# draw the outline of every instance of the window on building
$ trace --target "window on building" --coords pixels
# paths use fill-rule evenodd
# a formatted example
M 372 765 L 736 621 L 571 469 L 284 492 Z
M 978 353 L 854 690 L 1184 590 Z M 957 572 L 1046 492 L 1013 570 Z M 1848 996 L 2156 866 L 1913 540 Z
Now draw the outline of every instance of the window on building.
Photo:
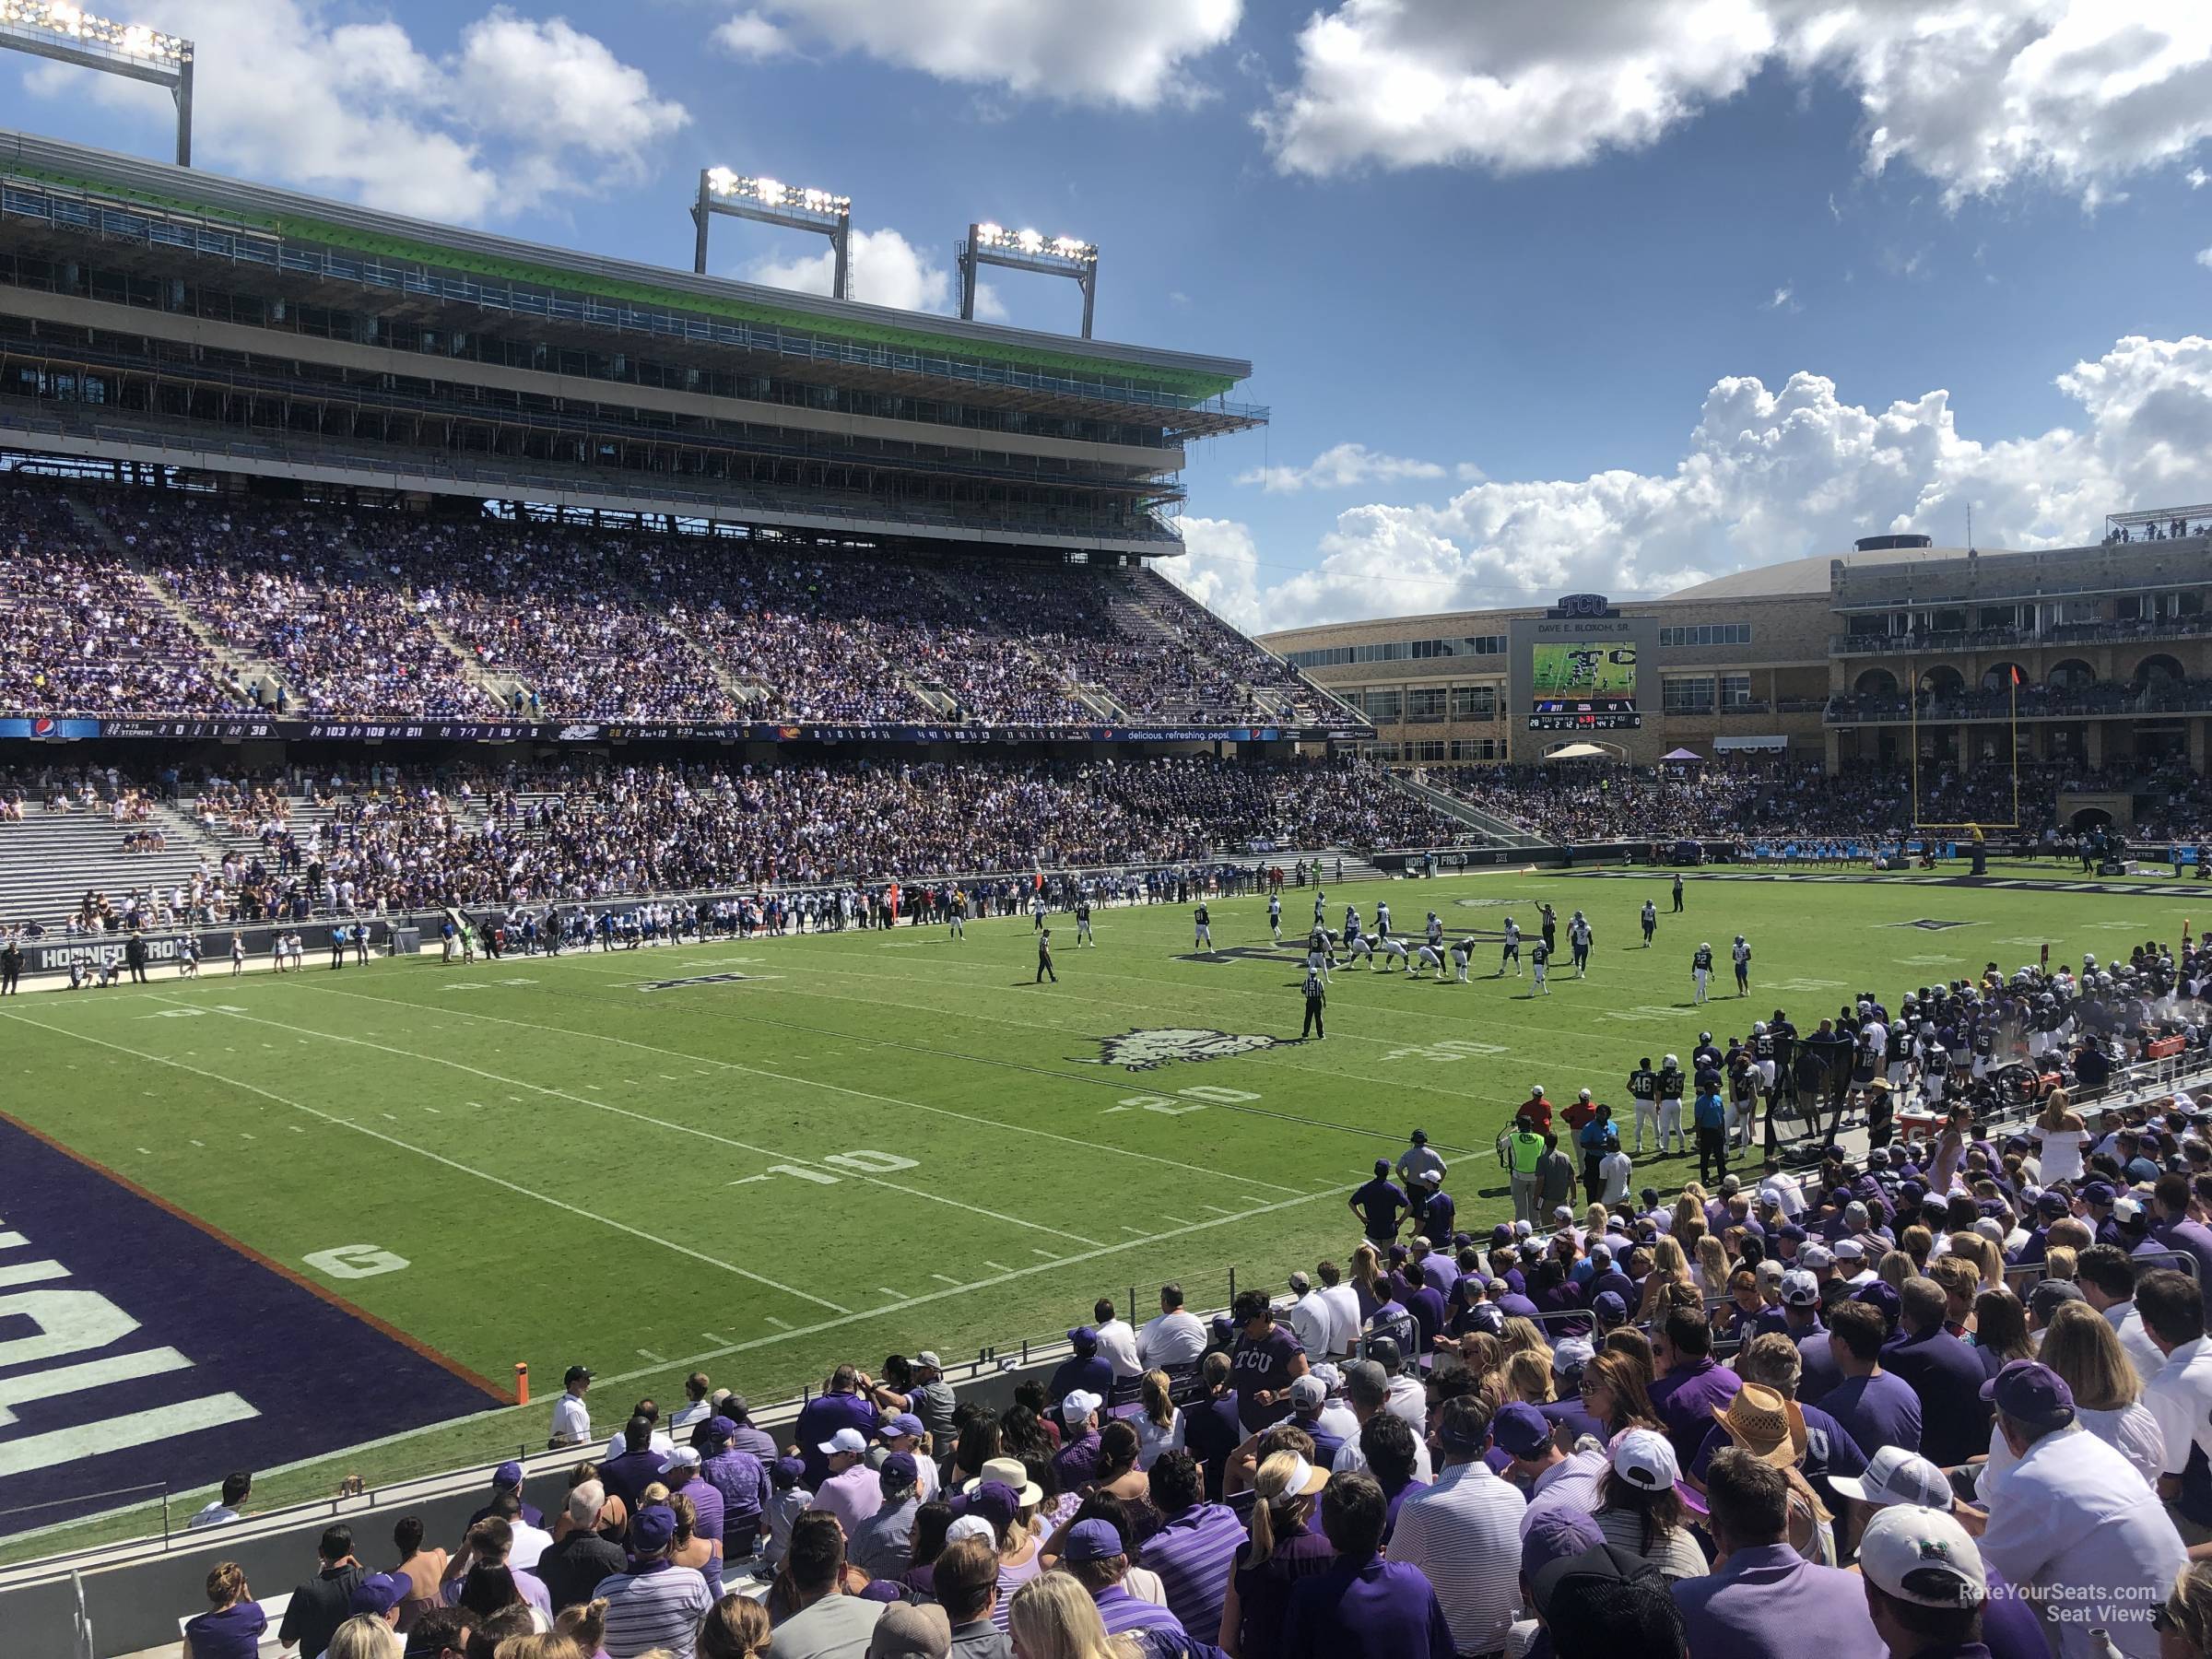
M 1401 748 L 1402 757 L 1406 761 L 1420 763 L 1441 762 L 1446 759 L 1447 744 L 1441 740 L 1428 740 L 1403 745 Z
M 1362 744 L 1360 750 L 1362 757 L 1370 760 L 1383 762 L 1395 762 L 1398 758 L 1398 746 L 1394 743 L 1379 743 Z
M 1402 719 L 1403 697 L 1401 690 L 1394 689 L 1384 690 L 1369 690 L 1365 693 L 1363 708 L 1368 717 L 1371 722 L 1396 724 Z
M 1451 692 L 1453 718 L 1465 720 L 1495 718 L 1497 712 L 1497 691 L 1494 686 L 1454 687 Z
M 1449 746 L 1449 759 L 1454 761 L 1486 761 L 1504 758 L 1504 745 L 1500 740 L 1490 738 L 1452 740 Z
M 1668 715 L 1688 715 L 1711 713 L 1714 708 L 1715 689 L 1712 677 L 1668 677 L 1663 678 L 1663 710 Z
M 1435 723 L 1446 719 L 1448 701 L 1447 688 L 1414 688 L 1406 693 L 1406 720 L 1418 723 Z
M 1751 703 L 1751 677 L 1747 674 L 1724 674 L 1719 677 L 1719 700 L 1721 707 L 1726 709 L 1745 708 Z
M 1672 628 L 1662 628 L 1659 631 L 1659 642 L 1662 647 L 1690 647 L 1750 644 L 1752 638 L 1752 629 L 1750 624 L 1702 624 Z

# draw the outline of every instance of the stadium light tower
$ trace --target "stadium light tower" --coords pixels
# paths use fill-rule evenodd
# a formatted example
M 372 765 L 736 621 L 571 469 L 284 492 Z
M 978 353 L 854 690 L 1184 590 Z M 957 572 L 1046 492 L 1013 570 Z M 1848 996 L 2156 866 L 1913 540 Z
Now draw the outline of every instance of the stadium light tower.
M 818 190 L 787 185 L 772 179 L 739 175 L 724 167 L 701 170 L 697 201 L 691 211 L 696 225 L 695 272 L 703 275 L 707 271 L 709 228 L 713 214 L 724 214 L 759 222 L 816 231 L 829 236 L 834 253 L 833 295 L 840 300 L 850 299 L 850 198 Z
M 970 225 L 968 240 L 956 248 L 961 291 L 960 317 L 973 320 L 979 266 L 985 264 L 1072 277 L 1083 294 L 1081 336 L 1091 338 L 1098 262 L 1097 245 L 1066 235 L 1048 239 L 1035 229 L 1007 230 L 994 223 L 982 222 Z
M 167 88 L 171 92 L 177 110 L 176 162 L 190 167 L 194 42 L 140 24 L 124 24 L 88 13 L 67 0 L 0 0 L 0 46 Z

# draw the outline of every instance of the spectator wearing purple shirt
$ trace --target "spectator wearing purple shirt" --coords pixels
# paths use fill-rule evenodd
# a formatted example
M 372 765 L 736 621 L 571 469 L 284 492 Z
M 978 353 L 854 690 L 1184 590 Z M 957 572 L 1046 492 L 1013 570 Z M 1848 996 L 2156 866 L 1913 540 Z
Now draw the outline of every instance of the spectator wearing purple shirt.
M 1278 1653 L 1285 1659 L 1453 1659 L 1456 1650 L 1442 1607 L 1430 1581 L 1418 1568 L 1379 1557 L 1386 1505 L 1379 1485 L 1364 1473 L 1350 1472 L 1331 1477 L 1321 1501 L 1324 1532 L 1337 1556 L 1324 1571 L 1293 1585 Z
M 1160 1530 L 1138 1547 L 1137 1563 L 1159 1577 L 1167 1605 L 1186 1630 L 1209 1639 L 1218 1632 L 1230 1575 L 1245 1536 L 1242 1525 L 1227 1506 L 1205 1501 L 1204 1475 L 1188 1452 L 1171 1451 L 1162 1454 L 1150 1470 L 1150 1501 L 1166 1519 Z
M 1047 1401 L 1056 1403 L 1073 1392 L 1081 1391 L 1097 1396 L 1101 1401 L 1112 1398 L 1113 1376 L 1112 1362 L 1100 1353 L 1097 1331 L 1087 1325 L 1067 1331 L 1067 1339 L 1073 1351 L 1054 1371 L 1045 1389 Z
M 1900 1289 L 1900 1329 L 1882 1353 L 1882 1369 L 1908 1385 L 1919 1402 L 1922 1418 L 1920 1452 L 1942 1467 L 1957 1466 L 1988 1451 L 1992 1408 L 1980 1397 L 1986 1372 L 1981 1355 L 1945 1329 L 1947 1297 L 1941 1286 L 1931 1278 L 1909 1277 Z
M 2174 1171 L 2159 1176 L 2147 1205 L 2152 1220 L 2150 1236 L 2161 1249 L 2185 1253 L 2195 1259 L 2198 1284 L 2212 1283 L 2212 1229 L 2188 1218 L 2190 1192 L 2188 1177 Z
M 1830 1311 L 1830 1344 L 1844 1379 L 1823 1397 L 1823 1406 L 1870 1457 L 1887 1445 L 1918 1452 L 1922 1436 L 1922 1409 L 1919 1398 L 1904 1381 L 1880 1369 L 1884 1327 L 1878 1309 L 1855 1300 L 1841 1302 Z
M 185 1659 L 255 1659 L 268 1621 L 260 1606 L 253 1600 L 243 1571 L 233 1561 L 218 1562 L 207 1574 L 205 1589 L 211 1609 L 188 1620 L 183 1628 Z
M 1347 1200 L 1347 1206 L 1359 1218 L 1366 1238 L 1380 1248 L 1388 1246 L 1396 1239 L 1404 1214 L 1412 1206 L 1404 1191 L 1389 1179 L 1392 1167 L 1387 1159 L 1376 1159 L 1373 1178 L 1354 1191 Z
M 651 1449 L 653 1426 L 650 1418 L 637 1415 L 629 1419 L 624 1430 L 626 1452 L 601 1464 L 599 1470 L 600 1480 L 609 1495 L 619 1497 L 633 1514 L 641 1505 L 641 1495 L 646 1487 L 660 1481 L 666 1463 L 665 1454 Z
M 1288 1384 L 1310 1369 L 1305 1353 L 1288 1328 L 1276 1323 L 1267 1293 L 1253 1288 L 1239 1293 L 1231 1311 L 1239 1334 L 1230 1359 L 1240 1421 L 1247 1432 L 1256 1432 L 1289 1415 Z
M 1887 1659 L 1889 1651 L 1868 1618 L 1863 1583 L 1855 1574 L 1809 1563 L 1788 1542 L 1790 1488 L 1783 1472 L 1733 1446 L 1715 1456 L 1707 1488 L 1709 1524 L 1718 1555 L 1713 1570 L 1706 1575 L 1677 1580 L 1671 1590 L 1687 1629 L 1689 1653 L 1737 1659 L 1802 1659 L 1813 1632 L 1822 1659 Z
M 1798 1466 L 1809 1480 L 1827 1476 L 1854 1477 L 1865 1469 L 1868 1459 L 1845 1429 L 1823 1408 L 1797 1404 L 1797 1411 L 1806 1430 L 1806 1445 Z M 1734 1368 L 1746 1383 L 1756 1383 L 1774 1391 L 1786 1401 L 1795 1402 L 1803 1366 L 1797 1347 L 1778 1332 L 1757 1336 L 1736 1356 Z M 1693 1482 L 1702 1486 L 1714 1455 L 1735 1442 L 1725 1428 L 1715 1424 L 1687 1470 Z
M 752 1554 L 772 1491 L 766 1465 L 756 1455 L 733 1444 L 731 1435 L 739 1427 L 727 1418 L 715 1417 L 705 1427 L 706 1452 L 700 1465 L 701 1477 L 718 1492 L 723 1503 L 723 1535 L 726 1560 L 741 1560 Z
M 831 1513 L 839 1522 L 847 1539 L 856 1535 L 862 1524 L 883 1505 L 881 1487 L 877 1473 L 865 1465 L 866 1441 L 857 1430 L 844 1428 L 820 1447 L 828 1470 L 808 1508 Z
M 1298 1583 L 1324 1571 L 1335 1559 L 1335 1547 L 1312 1524 L 1315 1500 L 1330 1477 L 1293 1452 L 1275 1452 L 1263 1461 L 1254 1477 L 1255 1500 L 1248 1545 L 1236 1558 L 1218 1641 L 1235 1659 L 1273 1659 L 1282 1652 L 1281 1641 L 1291 1595 Z
M 1121 1535 L 1111 1523 L 1101 1519 L 1078 1521 L 1067 1533 L 1063 1562 L 1092 1595 L 1109 1637 L 1138 1629 L 1164 1630 L 1180 1637 L 1185 1629 L 1171 1609 L 1136 1598 L 1122 1586 L 1130 1564 Z
M 828 1387 L 802 1408 L 792 1434 L 805 1465 L 803 1484 L 815 1490 L 828 1476 L 827 1459 L 818 1448 L 831 1440 L 840 1429 L 851 1428 L 865 1437 L 873 1434 L 880 1417 L 870 1397 L 861 1392 L 862 1374 L 850 1364 L 839 1366 L 830 1378 Z
M 470 1525 L 497 1512 L 498 1500 L 512 1491 L 520 1500 L 524 1474 L 521 1463 L 511 1460 L 499 1465 L 492 1477 L 492 1501 L 481 1507 L 471 1514 L 466 1524 Z M 526 1502 L 520 1502 L 520 1516 L 526 1525 L 542 1529 L 545 1524 L 542 1512 Z
M 782 1451 L 772 1437 L 749 1422 L 749 1406 L 742 1394 L 727 1394 L 716 1409 L 715 1417 L 708 1421 L 711 1429 L 717 1420 L 726 1425 L 725 1439 L 732 1450 L 751 1454 L 765 1466 L 773 1463 Z
M 1064 1426 L 1062 1445 L 1051 1461 L 1060 1491 L 1073 1492 L 1097 1476 L 1101 1461 L 1098 1413 L 1103 1402 L 1100 1394 L 1079 1389 L 1068 1393 L 1061 1401 L 1058 1407 Z
M 1649 1394 L 1681 1465 L 1693 1458 L 1712 1423 L 1715 1410 L 1724 1411 L 1741 1384 L 1736 1372 L 1719 1366 L 1711 1357 L 1712 1330 L 1700 1310 L 1677 1308 L 1671 1310 L 1653 1340 L 1659 1371 Z

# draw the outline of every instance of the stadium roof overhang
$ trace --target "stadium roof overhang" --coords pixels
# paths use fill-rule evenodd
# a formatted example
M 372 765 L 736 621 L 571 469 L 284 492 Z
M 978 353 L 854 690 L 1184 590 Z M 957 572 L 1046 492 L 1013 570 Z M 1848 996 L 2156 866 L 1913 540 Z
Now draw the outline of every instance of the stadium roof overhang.
M 383 288 L 379 313 L 445 321 L 466 305 L 481 328 L 502 303 L 529 319 L 534 335 L 606 348 L 610 329 L 647 329 L 660 356 L 691 345 L 726 367 L 734 350 L 789 369 L 800 358 L 810 380 L 915 394 L 918 381 L 957 382 L 961 398 L 997 406 L 1151 420 L 1193 436 L 1263 425 L 1267 411 L 1226 397 L 1252 371 L 1247 360 L 1064 336 L 841 300 L 569 251 L 388 214 L 80 146 L 0 131 L 0 166 L 11 241 L 28 238 L 41 218 L 56 250 L 88 234 L 145 248 L 149 274 L 189 256 L 239 260 L 254 270 L 253 288 L 340 309 L 360 308 L 364 283 Z M 65 200 L 32 201 L 46 191 Z

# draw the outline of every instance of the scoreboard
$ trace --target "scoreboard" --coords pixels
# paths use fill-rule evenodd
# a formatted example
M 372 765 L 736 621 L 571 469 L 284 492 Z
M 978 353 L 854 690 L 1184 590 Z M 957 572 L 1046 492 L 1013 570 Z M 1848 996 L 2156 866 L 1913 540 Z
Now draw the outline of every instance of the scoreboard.
M 1546 617 L 1516 618 L 1510 624 L 1509 693 L 1513 709 L 1530 732 L 1561 733 L 1633 730 L 1641 727 L 1640 663 L 1656 660 L 1656 623 L 1644 618 L 1624 618 L 1595 596 L 1572 596 Z

